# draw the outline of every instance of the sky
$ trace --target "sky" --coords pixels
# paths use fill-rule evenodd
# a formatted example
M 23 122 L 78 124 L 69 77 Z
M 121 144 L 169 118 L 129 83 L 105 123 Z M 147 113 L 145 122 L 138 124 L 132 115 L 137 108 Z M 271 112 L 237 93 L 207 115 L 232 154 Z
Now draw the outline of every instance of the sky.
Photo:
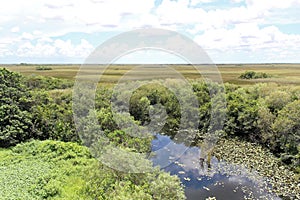
M 214 63 L 300 63 L 300 0 L 75 0 L 8 0 L 0 6 L 0 63 L 83 63 L 95 48 L 107 40 L 125 32 L 143 28 L 157 28 L 175 31 L 191 39 L 203 48 Z M 176 63 L 185 62 L 180 58 L 162 51 L 144 50 L 126 55 L 118 59 L 115 63 Z

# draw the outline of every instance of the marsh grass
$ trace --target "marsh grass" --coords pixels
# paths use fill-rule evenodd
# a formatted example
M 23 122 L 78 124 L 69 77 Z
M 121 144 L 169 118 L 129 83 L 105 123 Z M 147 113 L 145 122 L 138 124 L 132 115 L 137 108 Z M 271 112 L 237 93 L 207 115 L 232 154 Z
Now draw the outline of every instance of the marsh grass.
M 222 77 L 224 82 L 232 83 L 240 85 L 250 85 L 261 82 L 275 82 L 279 84 L 291 84 L 300 85 L 300 64 L 225 64 L 217 65 Z M 3 65 L 0 67 L 5 67 L 13 71 L 19 72 L 25 75 L 31 75 L 33 74 L 45 76 L 51 76 L 59 78 L 71 79 L 74 80 L 81 65 L 73 65 L 43 65 L 46 67 L 51 67 L 53 70 L 36 70 L 36 65 Z M 101 83 L 111 84 L 117 82 L 123 75 L 139 65 L 111 65 L 104 73 L 101 79 Z M 200 79 L 202 78 L 198 71 L 194 67 L 190 65 L 168 65 L 172 68 L 176 70 L 183 75 L 186 79 Z M 271 78 L 265 79 L 244 80 L 239 78 L 240 75 L 246 71 L 254 71 L 260 73 L 266 73 L 272 76 Z M 139 73 L 139 78 L 144 79 L 142 78 L 148 74 Z M 153 72 L 155 72 L 155 68 L 161 65 L 153 65 Z M 166 67 L 165 75 L 168 78 L 168 70 Z M 105 66 L 99 66 L 99 70 L 103 70 Z M 213 71 L 211 75 L 213 78 L 214 76 Z M 215 74 L 216 79 L 218 74 Z M 85 73 L 88 74 L 88 71 Z

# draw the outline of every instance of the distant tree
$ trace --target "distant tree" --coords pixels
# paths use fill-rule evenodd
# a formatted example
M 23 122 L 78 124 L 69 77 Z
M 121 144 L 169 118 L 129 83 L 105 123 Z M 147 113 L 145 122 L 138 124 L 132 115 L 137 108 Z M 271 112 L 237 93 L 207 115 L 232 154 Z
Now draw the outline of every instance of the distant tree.
M 48 66 L 38 66 L 37 65 L 36 70 L 52 70 L 52 68 Z
M 239 78 L 244 79 L 253 79 L 256 73 L 253 71 L 247 71 L 239 76 L 241 77 Z
M 239 76 L 241 77 L 239 78 L 244 79 L 256 79 L 263 78 L 267 78 L 272 77 L 266 73 L 262 72 L 248 71 L 247 71 Z

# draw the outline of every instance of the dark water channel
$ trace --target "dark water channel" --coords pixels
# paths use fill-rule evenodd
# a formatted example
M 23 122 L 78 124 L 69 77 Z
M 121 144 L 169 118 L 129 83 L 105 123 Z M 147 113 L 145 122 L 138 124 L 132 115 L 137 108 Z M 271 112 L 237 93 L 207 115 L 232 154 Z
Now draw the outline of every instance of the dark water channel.
M 177 144 L 168 136 L 157 134 L 155 138 L 152 142 L 152 150 L 155 154 L 152 160 L 155 166 L 159 166 L 164 170 L 174 175 L 174 174 L 178 175 L 185 187 L 185 192 L 188 200 L 194 200 L 205 199 L 209 197 L 216 197 L 216 199 L 220 200 L 261 199 L 281 199 L 267 192 L 269 186 L 264 183 L 263 179 L 257 178 L 258 175 L 251 173 L 246 169 L 242 167 L 219 161 L 214 156 L 211 160 L 211 165 L 209 168 L 206 163 L 201 166 L 199 160 L 200 153 L 201 149 L 197 147 L 188 147 L 183 144 Z

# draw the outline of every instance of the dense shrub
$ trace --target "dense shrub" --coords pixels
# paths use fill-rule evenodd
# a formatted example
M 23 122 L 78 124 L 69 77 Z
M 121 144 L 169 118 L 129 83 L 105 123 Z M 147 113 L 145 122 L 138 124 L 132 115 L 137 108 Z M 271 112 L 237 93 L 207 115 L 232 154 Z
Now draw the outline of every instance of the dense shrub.
M 298 149 L 300 145 L 300 100 L 298 100 L 288 104 L 281 110 L 279 112 L 278 116 L 274 122 L 273 127 L 273 128 L 277 134 L 277 140 L 279 140 L 282 145 L 281 146 L 282 150 L 287 154 L 292 155 L 296 155 L 298 152 L 299 154 Z
M 258 102 L 254 99 L 250 95 L 245 88 L 240 88 L 235 91 L 227 93 L 227 119 L 225 125 L 225 131 L 229 134 L 231 134 L 247 138 L 251 137 L 258 133 L 256 122 L 258 118 Z
M 49 92 L 47 91 L 40 90 L 32 92 L 32 100 L 34 104 L 31 109 L 33 118 L 32 122 L 34 126 L 35 132 L 35 138 L 44 140 L 49 139 L 65 141 L 78 141 L 79 139 L 75 129 L 73 118 L 72 105 L 72 100 L 70 91 L 64 91 L 54 90 Z
M 61 88 L 62 84 L 59 79 L 38 77 L 38 79 L 34 81 L 30 78 L 25 79 L 23 76 L 17 73 L 8 71 L 7 69 L 0 69 L 0 125 L 0 147 L 5 147 L 12 146 L 32 138 L 39 139 L 52 139 L 66 141 L 78 141 L 78 137 L 75 131 L 71 106 L 72 101 L 70 92 L 59 90 L 46 91 L 41 89 L 42 88 L 48 89 Z M 31 90 L 37 88 L 40 90 Z
M 276 90 L 274 91 L 273 91 L 267 96 L 265 100 L 268 107 L 271 111 L 272 113 L 276 113 L 280 110 L 286 105 L 290 102 L 292 101 L 291 94 L 288 92 L 286 91 Z
M 99 199 L 108 200 L 113 199 L 117 200 L 128 199 L 142 199 L 149 200 L 147 199 L 159 200 L 164 199 L 177 200 L 181 200 L 186 199 L 184 193 L 182 186 L 180 184 L 179 178 L 175 176 L 170 176 L 170 174 L 160 171 L 157 169 L 150 173 L 138 174 L 133 173 L 129 174 L 117 172 L 112 169 L 107 168 L 103 166 L 98 166 L 98 170 L 90 171 L 87 175 L 90 181 L 88 183 L 86 188 L 86 193 L 93 197 L 93 199 Z M 102 173 L 104 169 L 107 173 Z
M 254 79 L 265 78 L 269 78 L 272 76 L 268 74 L 263 72 L 247 71 L 245 72 L 242 74 L 241 74 L 239 78 L 244 79 Z
M 170 132 L 170 130 L 174 130 L 178 129 L 179 124 L 181 115 L 180 110 L 179 101 L 172 92 L 163 86 L 158 83 L 150 84 L 141 87 L 136 90 L 130 99 L 130 112 L 134 117 L 137 120 L 141 121 L 141 123 L 147 125 L 152 120 L 150 115 L 150 111 L 153 105 L 161 105 L 163 109 L 165 109 L 167 116 L 165 125 L 162 131 L 166 132 Z
M 151 144 L 152 137 L 144 138 L 142 138 L 131 136 L 125 133 L 125 132 L 121 130 L 118 130 L 108 133 L 107 134 L 108 139 L 116 145 L 121 145 L 125 148 L 129 148 L 133 149 L 138 152 L 150 152 Z
M 32 103 L 31 100 L 31 96 L 28 89 L 24 83 L 24 79 L 19 73 L 11 72 L 6 69 L 0 69 L 0 132 L 0 147 L 7 147 L 18 143 L 26 140 L 32 137 L 32 119 L 31 111 L 30 111 Z
M 52 68 L 48 66 L 38 66 L 37 65 L 36 70 L 52 70 Z
M 65 142 L 49 140 L 44 140 L 46 141 L 33 141 L 22 144 L 19 144 L 12 149 L 12 152 L 24 155 L 33 156 L 39 156 L 44 159 L 49 160 L 54 160 L 56 161 L 61 160 L 65 160 L 77 158 L 91 158 L 91 155 L 88 149 L 88 148 L 79 145 L 75 143 L 69 142 Z

